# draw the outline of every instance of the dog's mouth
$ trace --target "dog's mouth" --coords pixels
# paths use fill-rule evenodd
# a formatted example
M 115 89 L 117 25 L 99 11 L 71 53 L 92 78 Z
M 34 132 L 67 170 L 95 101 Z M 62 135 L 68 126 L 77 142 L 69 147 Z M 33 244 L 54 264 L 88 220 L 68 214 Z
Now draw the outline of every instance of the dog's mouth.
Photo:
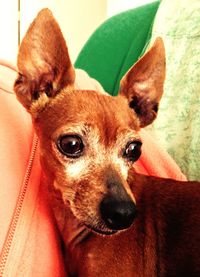
M 90 211 L 84 210 L 85 213 L 79 214 L 75 205 L 75 209 L 73 209 L 74 216 L 76 217 L 79 222 L 92 232 L 96 233 L 96 234 L 108 236 L 116 234 L 120 232 L 125 231 L 131 227 L 137 215 L 136 205 L 131 199 L 125 200 L 116 200 L 108 197 L 104 197 L 100 204 L 98 209 L 97 207 L 97 212 L 94 212 L 94 208 L 91 213 L 91 209 Z
M 119 230 L 111 230 L 107 229 L 105 230 L 92 226 L 88 224 L 84 224 L 85 226 L 93 232 L 100 235 L 107 235 L 105 236 L 109 235 L 113 235 L 119 232 L 117 231 Z
M 87 221 L 83 223 L 87 228 L 96 233 L 102 235 L 113 235 L 119 232 L 125 231 L 131 227 L 137 215 L 136 205 L 131 201 L 122 201 L 117 205 L 111 201 L 110 201 L 107 206 L 104 207 L 100 206 L 100 217 L 96 217 L 96 219 L 91 219 L 91 221 Z M 104 200 L 103 204 L 107 204 L 104 198 Z

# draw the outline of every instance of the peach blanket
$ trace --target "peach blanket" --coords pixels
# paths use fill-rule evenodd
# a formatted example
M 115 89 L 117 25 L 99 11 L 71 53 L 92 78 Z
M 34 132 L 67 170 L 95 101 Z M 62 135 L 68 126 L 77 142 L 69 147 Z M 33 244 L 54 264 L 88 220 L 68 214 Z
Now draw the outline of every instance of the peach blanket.
M 57 233 L 56 225 L 45 197 L 45 192 L 43 186 L 40 186 L 41 170 L 39 160 L 39 152 L 37 144 L 37 139 L 33 131 L 30 117 L 17 101 L 12 91 L 13 82 L 16 76 L 15 67 L 10 65 L 4 61 L 0 61 L 0 110 L 1 114 L 0 119 L 0 166 L 1 174 L 0 197 L 0 276 L 17 276 L 60 277 L 65 276 L 60 247 L 59 237 Z M 144 143 L 142 156 L 135 165 L 137 171 L 145 174 L 165 177 L 169 177 L 180 180 L 185 180 L 184 176 L 180 171 L 178 167 L 165 151 L 161 149 L 153 139 L 144 131 L 141 132 Z M 101 86 L 84 72 L 79 70 L 77 73 L 77 87 L 102 90 Z

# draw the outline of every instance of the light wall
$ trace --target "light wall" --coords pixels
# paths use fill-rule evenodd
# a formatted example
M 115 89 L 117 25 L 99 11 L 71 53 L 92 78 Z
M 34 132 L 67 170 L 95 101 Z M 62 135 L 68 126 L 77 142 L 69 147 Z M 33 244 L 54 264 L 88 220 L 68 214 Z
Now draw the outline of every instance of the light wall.
M 58 22 L 60 26 L 67 43 L 72 61 L 74 61 L 81 48 L 88 38 L 93 31 L 105 20 L 106 16 L 106 12 L 107 0 L 55 0 L 21 0 L 21 36 L 23 37 L 31 21 L 42 8 L 47 7 L 51 9 Z
M 80 50 L 91 34 L 102 22 L 112 15 L 127 9 L 153 1 L 154 0 L 72 0 L 0 0 L 0 59 L 3 59 L 16 62 L 18 47 L 18 18 L 20 18 L 20 37 L 22 39 L 29 25 L 37 14 L 42 8 L 47 7 L 51 9 L 59 24 L 67 42 L 72 61 L 74 62 Z M 20 15 L 18 15 L 18 1 L 20 1 Z
M 18 36 L 18 4 L 16 0 L 0 0 L 0 59 L 9 60 L 13 60 L 15 59 L 17 54 Z
M 41 9 L 47 7 L 52 10 L 53 13 L 60 26 L 67 43 L 72 61 L 75 61 L 77 55 L 88 38 L 91 34 L 106 18 L 106 14 L 107 0 L 35 0 L 20 0 L 20 29 L 21 39 L 22 39 L 29 25 L 37 14 Z M 0 0 L 0 59 L 8 60 L 16 63 L 16 60 L 18 48 L 18 0 Z
M 155 1 L 156 0 L 107 0 L 107 17 L 109 17 L 114 15 L 120 12 L 130 9 L 147 4 L 148 3 Z

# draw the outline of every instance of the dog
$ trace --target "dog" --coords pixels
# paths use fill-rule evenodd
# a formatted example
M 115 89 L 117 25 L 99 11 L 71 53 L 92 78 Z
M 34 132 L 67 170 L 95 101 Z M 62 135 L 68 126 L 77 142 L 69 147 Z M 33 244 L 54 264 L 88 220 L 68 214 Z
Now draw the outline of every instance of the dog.
M 49 200 L 65 245 L 66 268 L 68 276 L 93 277 L 114 276 L 118 277 L 163 276 L 167 277 L 178 276 L 200 276 L 200 184 L 196 182 L 180 182 L 172 180 L 140 175 L 134 171 L 134 162 L 141 156 L 142 142 L 139 133 L 140 129 L 152 123 L 157 114 L 159 102 L 162 96 L 165 76 L 165 52 L 163 43 L 161 38 L 157 38 L 154 44 L 125 75 L 122 79 L 120 85 L 119 95 L 115 97 L 95 91 L 75 89 L 75 71 L 70 60 L 67 47 L 59 27 L 52 14 L 47 8 L 39 13 L 27 32 L 20 46 L 18 57 L 18 66 L 19 74 L 15 83 L 14 88 L 17 98 L 30 114 L 40 143 L 41 162 L 44 173 L 44 185 L 48 187 Z

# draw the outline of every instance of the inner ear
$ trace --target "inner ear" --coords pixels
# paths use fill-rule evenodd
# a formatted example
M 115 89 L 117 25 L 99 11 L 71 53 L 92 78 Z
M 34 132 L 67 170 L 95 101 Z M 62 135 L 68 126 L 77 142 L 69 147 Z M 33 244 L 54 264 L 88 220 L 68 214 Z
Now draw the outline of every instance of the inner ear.
M 15 83 L 14 88 L 17 96 L 21 103 L 29 110 L 33 101 L 36 101 L 43 92 L 49 97 L 53 97 L 62 90 L 65 86 L 73 86 L 75 77 L 74 69 L 70 60 L 67 47 L 63 36 L 59 26 L 51 13 L 48 9 L 43 9 L 37 16 L 29 28 L 20 46 L 18 56 L 18 69 L 20 73 Z
M 148 125 L 153 122 L 157 115 L 158 109 L 159 102 L 158 104 L 155 100 L 151 100 L 148 98 L 138 96 L 140 95 L 135 95 L 130 99 L 129 103 L 129 107 L 134 110 L 136 114 L 140 120 L 140 127 L 142 128 Z
M 157 38 L 154 44 L 150 49 L 125 75 L 122 79 L 120 85 L 120 93 L 125 96 L 128 100 L 130 108 L 134 110 L 138 117 L 140 122 L 140 127 L 144 127 L 150 124 L 156 118 L 158 110 L 159 102 L 162 96 L 165 76 L 165 53 L 164 46 L 163 42 L 161 38 Z

